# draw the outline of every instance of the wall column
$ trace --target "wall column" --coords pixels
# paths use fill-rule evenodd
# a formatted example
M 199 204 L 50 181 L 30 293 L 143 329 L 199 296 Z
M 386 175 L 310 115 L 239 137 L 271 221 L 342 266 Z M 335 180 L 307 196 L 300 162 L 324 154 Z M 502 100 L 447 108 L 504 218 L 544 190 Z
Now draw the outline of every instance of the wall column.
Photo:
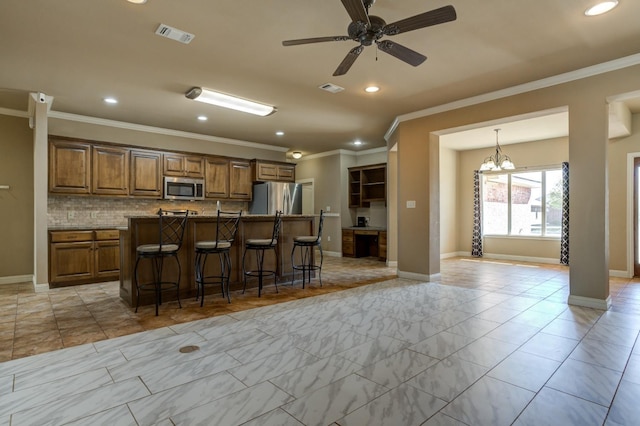
M 50 97 L 45 97 L 45 102 L 39 102 L 39 94 L 32 93 L 30 101 L 35 105 L 33 121 L 34 133 L 34 227 L 34 276 L 33 281 L 35 291 L 43 291 L 49 289 L 48 278 L 48 222 L 47 218 L 48 186 L 48 105 L 51 101 Z
M 571 304 L 607 310 L 610 305 L 609 284 L 608 164 L 607 157 L 608 131 L 608 106 L 604 99 L 581 99 L 569 105 L 569 147 L 570 181 L 570 223 L 569 246 L 570 280 L 570 295 L 567 301 Z

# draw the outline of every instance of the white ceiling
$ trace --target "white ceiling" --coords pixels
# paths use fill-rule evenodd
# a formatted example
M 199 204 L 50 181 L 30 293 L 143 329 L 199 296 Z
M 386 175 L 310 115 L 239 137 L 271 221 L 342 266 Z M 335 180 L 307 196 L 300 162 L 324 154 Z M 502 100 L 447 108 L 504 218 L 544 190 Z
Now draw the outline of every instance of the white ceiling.
M 618 8 L 600 17 L 587 18 L 582 13 L 594 0 L 538 0 L 534 1 L 474 0 L 377 0 L 370 12 L 391 22 L 452 3 L 458 14 L 457 21 L 387 37 L 429 57 L 426 62 L 415 68 L 369 46 L 345 76 L 333 77 L 332 73 L 356 42 L 349 41 L 282 47 L 281 40 L 345 34 L 350 20 L 340 0 L 243 0 L 151 0 L 140 6 L 121 0 L 98 1 L 76 0 L 4 0 L 0 1 L 0 108 L 27 110 L 27 92 L 39 91 L 54 97 L 52 112 L 76 114 L 279 146 L 309 154 L 342 148 L 356 149 L 351 143 L 358 138 L 364 142 L 360 150 L 387 145 L 383 137 L 397 116 L 572 71 L 630 55 L 640 53 L 640 1 L 621 0 Z M 192 86 L 203 86 L 278 106 L 278 112 L 268 117 L 256 117 L 187 100 L 183 94 Z M 188 46 L 154 35 L 160 22 L 195 34 L 195 38 Z M 539 131 L 549 135 L 541 118 L 527 123 L 529 135 Z M 508 143 L 517 130 L 501 122 L 501 142 Z M 327 82 L 346 88 L 342 93 L 330 94 L 317 88 Z M 471 137 L 494 144 L 493 122 L 484 134 Z M 372 82 L 382 87 L 378 94 L 367 94 L 362 89 Z M 104 96 L 116 96 L 120 102 L 116 107 L 102 103 Z M 195 119 L 200 113 L 210 117 L 204 124 Z M 274 136 L 277 129 L 287 132 L 283 137 Z

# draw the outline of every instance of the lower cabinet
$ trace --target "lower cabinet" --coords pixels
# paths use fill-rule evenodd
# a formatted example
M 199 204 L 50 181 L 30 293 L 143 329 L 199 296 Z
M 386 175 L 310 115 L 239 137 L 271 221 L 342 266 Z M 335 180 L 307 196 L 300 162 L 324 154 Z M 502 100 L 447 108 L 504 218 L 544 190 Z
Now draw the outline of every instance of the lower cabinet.
M 49 231 L 50 247 L 49 251 L 50 261 L 49 283 L 53 287 L 64 286 L 114 280 L 119 279 L 120 266 L 119 230 L 87 230 L 77 231 Z
M 378 257 L 380 261 L 385 261 L 387 256 L 387 232 L 368 228 L 342 228 L 342 255 L 345 257 Z

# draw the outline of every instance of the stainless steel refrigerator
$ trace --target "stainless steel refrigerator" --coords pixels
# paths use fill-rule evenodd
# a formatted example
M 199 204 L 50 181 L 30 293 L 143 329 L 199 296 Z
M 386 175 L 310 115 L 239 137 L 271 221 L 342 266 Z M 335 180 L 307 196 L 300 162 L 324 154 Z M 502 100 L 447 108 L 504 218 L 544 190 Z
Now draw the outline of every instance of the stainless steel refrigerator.
M 294 214 L 302 214 L 302 187 L 300 184 L 280 182 L 262 182 L 253 184 L 253 198 L 249 206 L 249 214 L 267 214 L 271 215 L 276 213 L 276 211 L 280 211 L 287 215 Z

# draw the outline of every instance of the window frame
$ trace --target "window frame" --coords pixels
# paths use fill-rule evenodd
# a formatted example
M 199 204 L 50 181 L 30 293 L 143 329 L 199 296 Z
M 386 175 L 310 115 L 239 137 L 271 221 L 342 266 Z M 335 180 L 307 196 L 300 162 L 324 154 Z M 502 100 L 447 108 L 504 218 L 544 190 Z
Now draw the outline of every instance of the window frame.
M 546 209 L 547 201 L 547 172 L 562 172 L 562 164 L 546 166 L 517 168 L 512 170 L 486 171 L 479 171 L 481 177 L 480 182 L 480 200 L 482 223 L 482 237 L 497 238 L 539 239 L 548 240 L 560 240 L 562 233 L 547 235 L 547 213 Z M 541 206 L 546 207 L 541 209 L 541 231 L 540 235 L 530 234 L 525 235 L 512 233 L 512 175 L 526 173 L 528 172 L 541 172 Z M 484 232 L 485 210 L 484 206 L 485 200 L 483 175 L 507 175 L 507 234 L 489 234 Z

